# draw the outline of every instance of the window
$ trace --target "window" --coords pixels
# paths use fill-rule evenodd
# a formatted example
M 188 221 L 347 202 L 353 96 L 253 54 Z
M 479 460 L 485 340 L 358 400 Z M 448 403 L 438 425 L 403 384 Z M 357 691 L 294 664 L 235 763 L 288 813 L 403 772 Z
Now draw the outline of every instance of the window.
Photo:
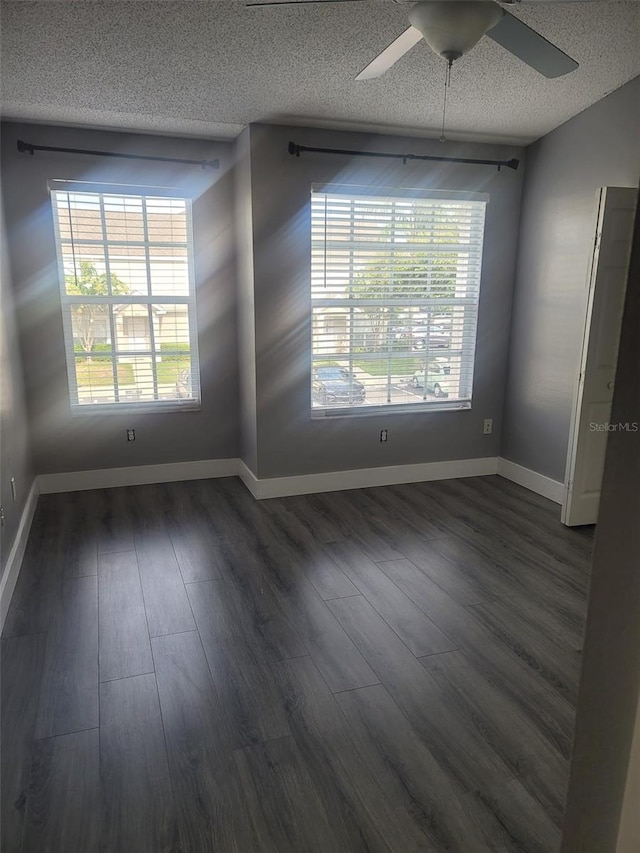
M 312 242 L 311 279 L 312 319 L 312 412 L 313 416 L 374 412 L 380 407 L 401 410 L 470 408 L 483 243 L 486 195 L 454 193 L 427 193 L 399 190 L 382 195 L 356 187 L 321 187 L 312 189 L 311 212 Z
M 189 199 L 147 188 L 138 190 L 54 181 L 50 184 L 58 255 L 60 284 L 71 407 L 75 411 L 144 410 L 195 408 L 200 404 L 200 388 L 196 333 L 191 206 Z

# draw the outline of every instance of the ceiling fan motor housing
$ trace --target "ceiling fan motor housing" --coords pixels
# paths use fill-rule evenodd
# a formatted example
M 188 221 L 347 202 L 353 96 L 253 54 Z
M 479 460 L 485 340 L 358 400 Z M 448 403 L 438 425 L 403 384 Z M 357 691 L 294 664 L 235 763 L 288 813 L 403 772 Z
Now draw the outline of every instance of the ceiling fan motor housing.
M 434 2 L 425 0 L 414 5 L 409 13 L 409 20 L 413 27 L 419 30 L 432 50 L 451 62 L 459 58 L 471 50 L 485 33 L 498 23 L 505 13 L 499 5 L 491 0 L 438 0 Z

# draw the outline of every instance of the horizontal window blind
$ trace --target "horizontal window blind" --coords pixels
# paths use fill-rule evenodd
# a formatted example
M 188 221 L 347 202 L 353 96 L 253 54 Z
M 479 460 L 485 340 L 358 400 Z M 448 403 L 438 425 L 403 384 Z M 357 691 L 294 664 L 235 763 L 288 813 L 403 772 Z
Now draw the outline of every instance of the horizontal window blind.
M 135 409 L 192 408 L 200 403 L 200 387 L 196 329 L 191 208 L 189 199 L 165 195 L 109 191 L 77 190 L 66 184 L 63 189 L 51 188 L 59 268 L 60 288 L 71 405 L 73 409 L 130 407 Z
M 312 190 L 311 211 L 312 243 L 311 274 L 312 323 L 312 408 L 316 414 L 333 414 L 345 409 L 364 412 L 379 407 L 468 408 L 471 404 L 477 319 L 481 275 L 486 198 L 429 196 L 392 191 L 385 195 L 324 187 Z

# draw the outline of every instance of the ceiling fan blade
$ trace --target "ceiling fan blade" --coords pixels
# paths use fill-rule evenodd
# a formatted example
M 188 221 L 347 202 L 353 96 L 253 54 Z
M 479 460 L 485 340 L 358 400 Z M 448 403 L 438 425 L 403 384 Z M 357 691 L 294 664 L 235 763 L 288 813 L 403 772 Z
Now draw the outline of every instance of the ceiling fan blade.
M 540 73 L 549 78 L 555 78 L 573 71 L 578 67 L 578 63 L 542 36 L 519 19 L 506 12 L 497 24 L 485 34 L 517 57 Z
M 243 5 L 248 8 L 274 7 L 281 6 L 288 6 L 317 5 L 325 3 L 367 2 L 364 0 L 283 0 L 272 2 L 269 0 L 266 2 L 248 2 Z
M 355 80 L 366 80 L 379 77 L 392 67 L 396 62 L 423 38 L 419 30 L 411 26 L 399 36 L 356 76 Z

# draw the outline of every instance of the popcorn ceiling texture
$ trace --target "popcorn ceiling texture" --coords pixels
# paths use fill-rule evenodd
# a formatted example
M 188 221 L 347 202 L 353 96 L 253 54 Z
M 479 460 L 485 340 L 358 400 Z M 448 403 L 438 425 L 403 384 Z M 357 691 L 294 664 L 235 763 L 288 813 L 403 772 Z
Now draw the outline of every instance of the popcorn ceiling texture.
M 220 138 L 234 138 L 245 124 L 256 122 L 306 124 L 439 135 L 445 65 L 422 41 L 381 79 L 356 83 L 354 76 L 407 26 L 407 5 L 388 2 L 358 2 L 258 10 L 246 8 L 240 0 L 221 2 L 8 2 L 2 3 L 2 77 L 3 111 L 5 117 Z M 453 66 L 447 122 L 449 137 L 524 144 L 538 138 L 640 73 L 640 2 L 526 2 L 508 9 L 580 62 L 579 70 L 558 80 L 547 80 L 488 39 L 482 39 L 473 51 Z

